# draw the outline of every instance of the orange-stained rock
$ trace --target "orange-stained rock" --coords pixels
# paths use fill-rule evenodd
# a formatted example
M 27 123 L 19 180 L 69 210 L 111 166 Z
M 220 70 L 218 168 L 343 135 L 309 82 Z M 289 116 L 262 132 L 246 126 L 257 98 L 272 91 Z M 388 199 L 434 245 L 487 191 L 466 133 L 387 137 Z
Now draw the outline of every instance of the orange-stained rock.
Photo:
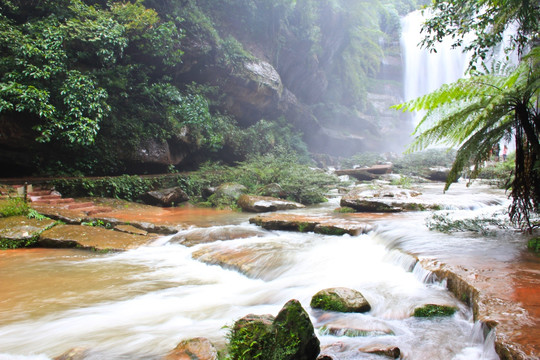
M 218 360 L 218 354 L 216 349 L 212 343 L 206 338 L 199 337 L 181 341 L 177 346 L 177 347 L 164 357 L 164 360 Z

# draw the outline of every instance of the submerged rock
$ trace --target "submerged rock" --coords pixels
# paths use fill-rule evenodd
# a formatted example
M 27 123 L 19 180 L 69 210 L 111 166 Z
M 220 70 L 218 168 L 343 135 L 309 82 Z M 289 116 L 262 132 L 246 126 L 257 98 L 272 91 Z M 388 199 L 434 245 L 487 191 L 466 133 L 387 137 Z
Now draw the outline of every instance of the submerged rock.
M 371 306 L 361 293 L 356 290 L 343 287 L 338 287 L 334 288 L 329 288 L 320 291 L 312 297 L 310 305 L 314 308 L 331 311 L 344 312 L 366 312 L 371 310 Z
M 272 197 L 262 196 L 244 195 L 239 196 L 238 205 L 243 211 L 259 213 L 260 212 L 266 212 L 284 210 L 288 210 L 304 208 L 305 206 L 299 203 L 292 201 L 285 200 Z
M 77 347 L 69 350 L 59 356 L 53 358 L 53 360 L 83 360 L 88 356 L 89 350 L 88 348 L 81 347 Z
M 399 358 L 401 354 L 401 350 L 398 347 L 390 345 L 378 344 L 374 344 L 376 345 L 373 345 L 362 347 L 358 349 L 361 352 L 378 355 L 385 356 L 394 359 Z
M 141 198 L 146 204 L 165 207 L 170 207 L 181 203 L 189 200 L 189 196 L 179 187 L 175 187 L 154 191 L 150 191 L 142 195 Z
M 212 343 L 206 338 L 200 337 L 184 340 L 179 343 L 176 348 L 166 355 L 163 360 L 218 360 L 218 353 L 216 349 Z
M 223 227 L 201 228 L 183 231 L 174 236 L 170 240 L 170 242 L 176 242 L 188 247 L 204 243 L 208 243 L 221 240 L 230 240 L 254 237 L 259 237 L 266 236 L 267 232 L 256 228 L 233 226 Z

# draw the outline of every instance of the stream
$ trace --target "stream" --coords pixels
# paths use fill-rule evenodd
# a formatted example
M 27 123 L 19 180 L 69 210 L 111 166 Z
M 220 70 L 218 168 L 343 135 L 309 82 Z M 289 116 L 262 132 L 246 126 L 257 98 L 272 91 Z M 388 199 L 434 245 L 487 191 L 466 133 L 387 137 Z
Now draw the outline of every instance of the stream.
M 458 300 L 438 281 L 418 265 L 411 254 L 421 257 L 437 256 L 450 258 L 456 254 L 473 259 L 490 256 L 503 262 L 511 260 L 517 255 L 520 244 L 511 236 L 486 237 L 468 233 L 445 234 L 429 231 L 424 224 L 430 212 L 415 212 L 383 215 L 369 214 L 337 214 L 332 211 L 340 205 L 338 196 L 326 203 L 294 212 L 353 218 L 373 224 L 375 231 L 359 236 L 337 236 L 279 231 L 265 231 L 248 222 L 252 214 L 229 212 L 224 216 L 200 215 L 186 232 L 201 228 L 211 231 L 221 226 L 256 232 L 254 237 L 201 244 L 189 247 L 172 240 L 172 236 L 161 237 L 149 245 L 125 252 L 104 254 L 73 249 L 42 249 L 0 251 L 0 359 L 51 359 L 74 347 L 90 348 L 89 359 L 158 359 L 176 346 L 182 339 L 200 336 L 206 337 L 219 347 L 223 347 L 228 329 L 238 318 L 251 313 L 276 315 L 289 299 L 298 299 L 310 315 L 326 354 L 334 355 L 336 359 L 383 359 L 379 356 L 359 354 L 358 348 L 374 344 L 398 346 L 404 359 L 452 359 L 457 360 L 498 359 L 490 333 L 485 338 L 480 324 L 472 322 L 472 310 Z M 468 188 L 458 183 L 446 194 L 442 194 L 442 184 L 426 185 L 423 191 L 427 196 L 440 197 L 448 211 L 463 216 L 506 208 L 508 200 L 503 192 L 485 187 Z M 327 313 L 309 308 L 311 297 L 321 289 L 340 286 L 360 290 L 373 307 L 370 312 L 362 314 Z M 410 317 L 414 308 L 429 303 L 451 305 L 459 309 L 453 316 L 428 319 Z M 231 254 L 243 262 L 242 270 L 201 261 L 213 254 Z M 320 330 L 326 325 L 365 329 L 366 336 L 353 337 L 329 335 Z

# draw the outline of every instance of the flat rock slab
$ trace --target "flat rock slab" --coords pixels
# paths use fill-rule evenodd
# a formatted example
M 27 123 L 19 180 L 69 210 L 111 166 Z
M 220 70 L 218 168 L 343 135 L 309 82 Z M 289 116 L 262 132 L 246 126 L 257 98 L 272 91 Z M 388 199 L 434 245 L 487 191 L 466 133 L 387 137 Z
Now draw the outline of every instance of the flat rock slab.
M 0 218 L 0 238 L 12 240 L 25 240 L 29 239 L 50 227 L 54 225 L 55 221 L 50 219 L 46 219 L 42 220 L 32 219 L 22 216 L 11 216 L 13 217 Z
M 264 280 L 273 280 L 288 269 L 289 262 L 282 244 L 278 243 L 266 243 L 262 242 L 260 243 L 237 247 L 231 247 L 224 243 L 214 243 L 203 247 L 192 254 L 192 258 L 210 265 L 218 265 L 222 267 L 240 272 L 251 278 L 260 278 Z
M 266 231 L 250 226 L 251 227 L 237 226 L 229 226 L 227 227 L 222 227 L 200 228 L 182 231 L 170 239 L 170 242 L 177 243 L 190 247 L 198 244 L 214 242 L 254 237 L 261 237 L 267 235 Z
M 362 188 L 357 188 L 352 190 L 341 199 L 340 206 L 352 208 L 359 212 L 388 213 L 394 212 L 409 211 L 439 210 L 442 208 L 441 204 L 429 202 L 419 198 L 421 193 L 415 191 L 403 189 L 367 190 Z
M 120 232 L 99 227 L 76 225 L 58 225 L 40 234 L 39 246 L 56 248 L 69 247 L 75 247 L 91 249 L 101 251 L 111 250 L 114 251 L 121 251 L 136 248 L 146 244 L 154 238 L 152 237 Z
M 328 218 L 291 214 L 272 214 L 270 215 L 262 215 L 249 219 L 249 222 L 257 225 L 269 230 L 282 230 L 304 232 L 313 232 L 328 235 L 344 235 L 342 234 L 357 235 L 366 233 L 372 230 L 371 225 L 343 219 Z
M 261 196 L 247 195 L 245 194 L 240 196 L 237 203 L 241 207 L 243 211 L 249 212 L 253 212 L 257 213 L 284 210 L 290 210 L 304 208 L 305 206 L 299 203 L 295 202 L 267 196 Z

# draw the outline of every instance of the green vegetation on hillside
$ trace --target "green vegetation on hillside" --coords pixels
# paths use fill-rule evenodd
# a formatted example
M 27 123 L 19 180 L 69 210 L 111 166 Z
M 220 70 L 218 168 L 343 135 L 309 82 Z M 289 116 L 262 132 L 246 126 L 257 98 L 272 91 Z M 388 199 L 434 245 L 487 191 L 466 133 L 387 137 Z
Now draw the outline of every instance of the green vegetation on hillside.
M 390 50 L 382 45 L 399 36 L 399 15 L 415 8 L 413 1 L 388 0 L 372 5 L 366 1 L 336 0 L 270 0 L 178 1 L 136 0 L 130 1 L 70 0 L 27 2 L 0 0 L 0 125 L 15 124 L 28 133 L 28 150 L 32 155 L 24 166 L 46 175 L 97 175 L 164 171 L 167 164 L 153 168 L 137 166 L 137 154 L 152 148 L 171 148 L 172 154 L 182 152 L 184 166 L 193 166 L 210 159 L 231 161 L 245 160 L 248 154 L 262 154 L 280 145 L 307 154 L 300 129 L 281 113 L 251 119 L 248 125 L 227 112 L 222 83 L 214 83 L 205 76 L 207 69 L 218 68 L 233 74 L 243 62 L 258 58 L 268 61 L 280 72 L 286 72 L 283 79 L 299 99 L 310 104 L 326 104 L 331 110 L 343 105 L 352 116 L 366 109 L 366 88 L 377 73 L 383 55 Z M 289 74 L 291 63 L 306 71 L 320 67 L 328 84 L 319 88 L 315 94 L 305 94 L 313 88 L 304 78 Z

